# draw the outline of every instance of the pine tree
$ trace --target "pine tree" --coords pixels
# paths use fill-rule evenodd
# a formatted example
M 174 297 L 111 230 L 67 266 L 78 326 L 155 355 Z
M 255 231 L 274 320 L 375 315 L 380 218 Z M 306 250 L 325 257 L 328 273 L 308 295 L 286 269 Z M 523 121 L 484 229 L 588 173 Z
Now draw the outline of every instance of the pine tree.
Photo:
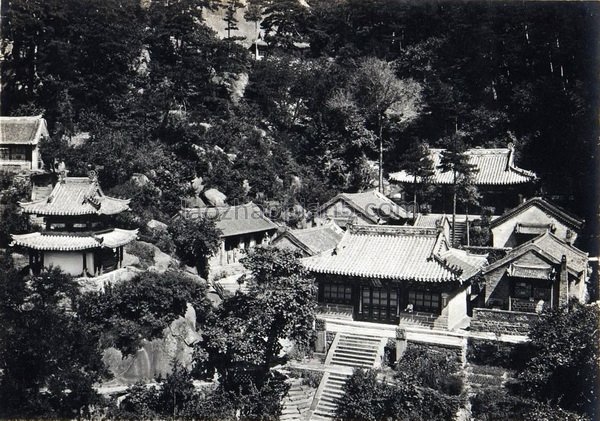
M 424 185 L 428 182 L 428 178 L 434 174 L 434 164 L 427 144 L 421 141 L 416 142 L 411 144 L 411 145 L 404 155 L 401 166 L 407 174 L 412 175 L 414 179 L 413 201 L 414 217 L 418 211 L 417 200 L 417 190 L 422 193 Z
M 474 164 L 469 163 L 469 156 L 467 153 L 468 148 L 461 133 L 457 131 L 453 136 L 445 140 L 446 147 L 441 155 L 441 161 L 438 168 L 445 172 L 452 172 L 452 178 L 453 209 L 452 218 L 452 242 L 456 243 L 455 232 L 457 199 L 459 190 L 466 195 L 463 197 L 467 199 L 467 195 L 473 192 L 473 189 L 465 188 L 472 185 L 472 177 L 477 170 Z

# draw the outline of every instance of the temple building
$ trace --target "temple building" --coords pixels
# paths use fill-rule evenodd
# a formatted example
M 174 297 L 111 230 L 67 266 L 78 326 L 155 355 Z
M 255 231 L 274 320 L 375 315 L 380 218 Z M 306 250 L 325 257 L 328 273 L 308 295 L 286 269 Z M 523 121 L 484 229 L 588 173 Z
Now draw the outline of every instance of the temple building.
M 65 272 L 74 276 L 96 276 L 121 267 L 123 259 L 123 247 L 137 238 L 137 230 L 126 230 L 113 227 L 113 217 L 122 212 L 129 210 L 129 201 L 105 196 L 98 183 L 95 172 L 91 171 L 89 177 L 68 177 L 61 173 L 59 180 L 48 197 L 43 199 L 20 203 L 23 212 L 36 217 L 44 223 L 39 231 L 26 234 L 13 234 L 11 246 L 26 249 L 29 254 L 30 270 L 34 273 L 38 273 L 43 269 L 51 266 L 59 267 Z
M 533 172 L 517 167 L 514 162 L 514 146 L 510 143 L 507 148 L 495 148 L 491 149 L 477 148 L 469 149 L 466 153 L 469 159 L 469 163 L 474 166 L 473 182 L 482 196 L 480 201 L 482 206 L 490 206 L 495 208 L 495 213 L 500 214 L 506 209 L 516 206 L 523 201 L 523 196 L 531 196 L 535 191 L 534 183 L 537 177 Z M 452 191 L 453 175 L 451 171 L 443 172 L 440 167 L 443 149 L 430 148 L 430 152 L 433 163 L 434 174 L 425 182 L 441 187 L 441 198 L 431 203 L 432 211 L 450 213 L 452 212 Z M 404 187 L 415 183 L 415 177 L 402 170 L 389 174 L 390 181 L 397 183 Z M 416 183 L 424 182 L 417 177 Z M 465 209 L 459 209 L 462 213 Z
M 38 116 L 0 117 L 0 171 L 13 173 L 28 172 L 34 172 L 42 170 L 43 166 L 39 151 L 39 144 L 42 139 L 49 137 L 46 120 L 40 115 Z
M 287 229 L 273 240 L 272 245 L 278 248 L 294 251 L 303 257 L 313 256 L 335 248 L 343 236 L 344 232 L 335 222 L 331 221 L 323 225 L 310 228 L 300 229 Z
M 230 206 L 217 206 L 193 208 L 183 208 L 174 218 L 206 218 L 214 221 L 217 228 L 222 231 L 220 247 L 216 254 L 208 259 L 211 272 L 229 265 L 239 264 L 239 259 L 245 256 L 248 249 L 258 245 L 266 245 L 270 243 L 278 229 L 278 225 L 271 221 L 256 204 L 250 202 L 244 205 Z
M 485 294 L 481 295 L 483 302 L 478 303 L 482 307 L 503 310 L 529 312 L 539 312 L 546 308 L 554 308 L 566 304 L 569 299 L 575 298 L 582 302 L 587 302 L 587 285 L 591 271 L 588 265 L 588 254 L 574 247 L 548 231 L 534 239 L 510 250 L 506 256 L 485 267 L 482 271 Z
M 358 320 L 442 329 L 453 329 L 468 324 L 467 308 L 470 280 L 487 262 L 485 255 L 473 255 L 464 251 L 451 248 L 443 230 L 408 226 L 353 225 L 348 228 L 339 244 L 331 251 L 303 259 L 305 267 L 314 274 L 318 287 L 319 312 L 330 313 Z
M 533 239 L 546 232 L 551 232 L 557 237 L 569 244 L 574 244 L 584 224 L 583 220 L 569 213 L 557 206 L 541 198 L 537 197 L 526 201 L 497 218 L 493 219 L 490 226 L 492 233 L 494 247 L 514 247 Z
M 375 190 L 356 193 L 340 193 L 318 208 L 315 218 L 316 225 L 320 225 L 328 221 L 334 221 L 339 227 L 344 227 L 348 224 L 381 224 L 400 225 L 405 223 L 412 216 L 409 212 L 382 194 Z

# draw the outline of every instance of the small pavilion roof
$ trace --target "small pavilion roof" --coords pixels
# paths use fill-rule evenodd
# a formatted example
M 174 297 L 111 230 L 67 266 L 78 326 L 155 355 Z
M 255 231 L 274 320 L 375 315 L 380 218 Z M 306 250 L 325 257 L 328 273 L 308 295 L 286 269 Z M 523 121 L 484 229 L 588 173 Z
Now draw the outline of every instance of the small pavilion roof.
M 181 210 L 178 215 L 179 217 L 190 218 L 196 218 L 201 217 L 214 220 L 217 227 L 223 232 L 222 237 L 227 237 L 265 231 L 276 230 L 279 226 L 265 216 L 263 211 L 254 202 L 249 202 L 248 204 L 235 206 L 202 207 L 198 208 L 186 208 Z
M 58 182 L 54 187 L 50 195 L 46 198 L 30 202 L 20 202 L 23 212 L 30 214 L 45 215 L 79 215 L 98 214 L 111 215 L 120 213 L 129 209 L 129 200 L 113 198 L 105 195 L 96 181 L 87 177 L 64 177 L 63 180 Z
M 309 255 L 315 255 L 327 250 L 335 248 L 343 236 L 344 232 L 335 222 L 332 221 L 320 226 L 304 229 L 288 230 L 284 232 L 273 241 L 275 245 L 279 239 L 286 238 Z
M 138 230 L 127 230 L 115 228 L 109 231 L 94 233 L 42 233 L 38 232 L 18 235 L 13 233 L 11 246 L 20 246 L 36 250 L 53 251 L 76 251 L 100 248 L 114 248 L 126 245 L 137 238 Z
M 0 145 L 5 144 L 32 145 L 36 145 L 43 136 L 48 137 L 49 135 L 45 119 L 40 115 L 37 116 L 0 117 Z
M 338 275 L 398 280 L 411 280 L 419 282 L 461 282 L 469 278 L 463 276 L 464 268 L 456 263 L 463 255 L 447 255 L 448 243 L 442 233 L 435 229 L 406 226 L 378 226 L 357 225 L 349 227 L 341 241 L 332 252 L 303 259 L 304 264 L 311 272 Z M 483 265 L 485 256 L 478 261 Z M 447 262 L 451 256 L 453 261 Z
M 535 173 L 520 168 L 514 165 L 514 150 L 511 144 L 508 148 L 497 148 L 489 149 L 477 148 L 469 149 L 466 153 L 469 158 L 469 163 L 475 166 L 476 171 L 473 175 L 475 185 L 510 185 L 521 184 L 531 182 L 536 179 Z M 444 172 L 439 168 L 443 149 L 430 148 L 430 152 L 434 167 L 434 174 L 428 181 L 434 184 L 453 184 L 453 175 L 450 171 Z M 414 176 L 407 173 L 403 170 L 389 174 L 390 180 L 403 183 L 415 183 Z M 422 182 L 418 177 L 416 182 Z

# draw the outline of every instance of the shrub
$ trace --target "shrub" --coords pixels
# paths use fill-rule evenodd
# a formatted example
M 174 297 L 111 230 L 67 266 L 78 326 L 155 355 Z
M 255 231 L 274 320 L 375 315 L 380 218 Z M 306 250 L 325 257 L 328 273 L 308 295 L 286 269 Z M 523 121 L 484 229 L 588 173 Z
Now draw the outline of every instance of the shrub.
M 154 248 L 150 245 L 143 242 L 134 241 L 125 246 L 125 250 L 130 254 L 135 256 L 139 258 L 140 262 L 139 264 L 141 269 L 146 269 L 154 264 L 154 260 L 155 252 Z
M 303 369 L 295 368 L 290 368 L 289 371 L 291 377 L 295 378 L 299 378 L 302 380 L 302 384 L 316 389 L 319 385 L 323 377 L 323 373 L 319 371 Z
M 152 230 L 152 239 L 157 247 L 163 252 L 170 255 L 174 253 L 175 249 L 175 245 L 170 235 L 167 230 L 161 229 Z
M 404 355 L 398 362 L 396 369 L 397 377 L 404 379 L 408 376 L 412 377 L 421 386 L 437 390 L 450 395 L 457 395 L 461 393 L 463 384 L 461 377 L 456 374 L 460 368 L 460 363 L 456 352 L 451 349 L 426 347 L 420 345 L 410 344 Z
M 522 369 L 530 358 L 531 350 L 529 344 L 513 344 L 496 341 L 475 339 L 469 338 L 467 352 L 467 361 L 479 365 L 488 365 L 517 370 Z

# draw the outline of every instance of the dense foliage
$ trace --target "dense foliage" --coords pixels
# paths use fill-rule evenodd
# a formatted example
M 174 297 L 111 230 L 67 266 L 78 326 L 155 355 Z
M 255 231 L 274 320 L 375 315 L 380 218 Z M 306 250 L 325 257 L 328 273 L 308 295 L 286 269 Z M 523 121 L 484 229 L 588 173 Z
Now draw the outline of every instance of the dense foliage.
M 491 368 L 502 367 L 516 373 L 516 377 L 505 384 L 500 383 L 488 389 L 481 388 L 471 399 L 473 415 L 478 419 L 489 421 L 508 419 L 523 420 L 536 419 L 595 420 L 598 415 L 598 371 L 600 367 L 598 357 L 598 329 L 599 311 L 596 305 L 583 305 L 573 301 L 569 306 L 544 313 L 532 327 L 529 334 L 530 342 L 516 345 L 483 340 L 469 340 L 467 358 L 470 363 Z
M 177 317 L 185 315 L 188 303 L 194 308 L 197 321 L 201 326 L 211 312 L 211 305 L 206 296 L 207 286 L 180 272 L 169 271 L 162 274 L 146 272 L 128 281 L 106 286 L 105 291 L 84 293 L 78 301 L 76 309 L 80 317 L 100 339 L 103 348 L 114 346 L 127 355 L 135 354 L 144 339 L 149 340 L 162 337 L 163 332 Z
M 237 420 L 268 420 L 277 419 L 281 411 L 281 400 L 287 391 L 288 387 L 284 382 L 284 377 L 276 373 L 270 376 L 260 388 L 253 386 L 246 394 L 239 391 L 228 391 L 220 387 L 206 387 L 200 390 L 196 389 L 192 382 L 192 377 L 189 371 L 179 365 L 175 365 L 172 372 L 160 384 L 158 388 L 154 386 L 150 387 L 141 384 L 137 384 L 129 388 L 125 397 L 118 407 L 111 411 L 110 416 L 115 419 L 134 420 L 159 419 L 192 419 L 232 421 Z
M 199 275 L 207 278 L 209 268 L 208 259 L 217 252 L 221 243 L 221 239 L 222 231 L 216 227 L 215 222 L 208 218 L 199 217 L 197 218 L 188 218 L 181 216 L 173 221 L 168 228 L 177 253 L 183 262 L 193 267 L 197 268 Z
M 529 335 L 533 349 L 533 356 L 527 363 L 525 369 L 518 374 L 523 384 L 523 394 L 558 405 L 565 409 L 587 414 L 594 418 L 598 413 L 598 395 L 600 362 L 599 353 L 600 336 L 597 323 L 600 319 L 600 311 L 597 305 L 583 305 L 576 302 L 543 315 L 532 328 Z
M 392 419 L 402 421 L 424 421 L 428 420 L 437 421 L 452 419 L 458 409 L 459 401 L 457 397 L 448 396 L 433 389 L 421 387 L 415 382 L 407 378 L 393 383 L 379 381 L 377 373 L 371 370 L 366 371 L 358 369 L 354 372 L 344 387 L 344 394 L 338 403 L 337 416 L 339 420 L 364 420 L 375 421 L 385 419 Z
M 8 258 L 2 257 L 0 274 L 0 384 L 0 418 L 35 418 L 39 417 L 58 418 L 77 418 L 88 414 L 91 407 L 98 404 L 100 399 L 93 386 L 107 374 L 102 363 L 97 332 L 88 330 L 86 324 L 70 311 L 78 294 L 77 284 L 68 276 L 55 269 L 33 277 L 24 277 L 13 268 Z
M 255 382 L 261 385 L 267 377 L 272 364 L 278 361 L 282 339 L 292 339 L 298 347 L 307 347 L 312 338 L 312 327 L 316 302 L 316 286 L 296 257 L 289 251 L 260 247 L 255 249 L 244 258 L 243 263 L 251 271 L 251 277 L 246 280 L 248 287 L 247 293 L 238 292 L 233 296 L 225 299 L 208 322 L 202 334 L 203 339 L 197 346 L 195 354 L 196 368 L 202 376 L 211 378 L 216 370 L 221 376 L 221 380 L 226 388 L 236 388 L 240 385 Z
M 22 214 L 20 210 L 19 201 L 25 201 L 29 199 L 31 192 L 30 184 L 26 180 L 13 177 L 7 174 L 0 174 L 0 221 L 3 221 L 0 225 L 0 247 L 5 248 L 11 243 L 11 234 L 20 234 L 28 232 L 29 226 L 29 219 L 27 215 Z
M 126 184 L 135 172 L 147 175 L 153 188 L 137 199 L 148 201 L 143 217 L 165 219 L 177 211 L 180 197 L 190 194 L 190 181 L 196 176 L 227 194 L 230 201 L 277 201 L 280 205 L 322 202 L 335 192 L 365 188 L 376 185 L 370 162 L 378 159 L 376 140 L 384 139 L 384 172 L 394 170 L 415 141 L 437 146 L 459 132 L 468 146 L 502 146 L 511 141 L 516 143 L 519 163 L 541 176 L 541 191 L 592 222 L 595 208 L 585 193 L 593 190 L 593 157 L 596 126 L 598 56 L 588 49 L 596 42 L 598 5 L 590 2 L 570 4 L 485 2 L 464 4 L 402 2 L 395 0 L 308 0 L 309 8 L 297 1 L 252 1 L 246 9 L 237 1 L 186 0 L 141 2 L 104 1 L 9 0 L 3 9 L 2 114 L 45 113 L 53 139 L 42 152 L 47 163 L 59 155 L 76 176 L 91 164 L 101 167 L 100 178 L 106 189 Z M 376 101 L 355 101 L 357 92 L 375 91 L 378 72 L 363 72 L 375 63 L 384 63 L 376 69 L 392 69 L 389 80 L 412 81 L 420 87 L 418 112 L 409 124 L 400 124 L 375 96 L 359 95 Z M 234 40 L 243 36 L 241 16 L 265 30 L 264 60 L 254 61 L 255 47 L 247 51 Z M 227 28 L 226 39 L 220 40 L 204 23 L 207 14 L 217 7 L 221 29 Z M 70 143 L 73 134 L 89 131 L 91 137 L 82 147 Z

